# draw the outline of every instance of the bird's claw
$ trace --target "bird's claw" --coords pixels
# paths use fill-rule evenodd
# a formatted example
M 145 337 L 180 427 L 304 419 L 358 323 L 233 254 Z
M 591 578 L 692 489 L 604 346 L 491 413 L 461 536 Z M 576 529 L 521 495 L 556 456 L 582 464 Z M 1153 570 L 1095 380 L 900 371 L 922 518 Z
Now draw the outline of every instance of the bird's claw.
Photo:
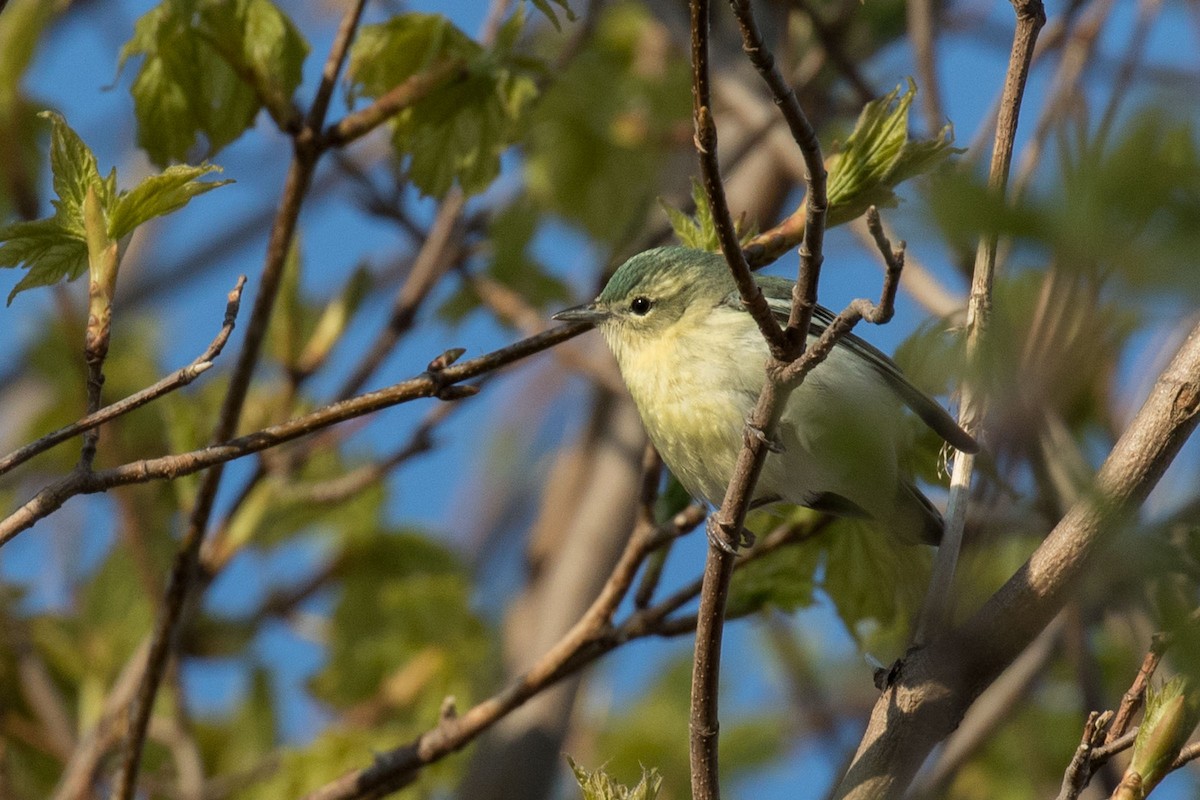
M 736 543 L 731 544 L 726 537 L 723 528 L 713 517 L 709 517 L 705 527 L 706 535 L 710 546 L 718 550 L 733 556 L 739 555 L 738 547 L 751 547 L 756 539 L 752 533 L 743 528 Z
M 749 436 L 765 445 L 769 452 L 777 454 L 784 452 L 784 448 L 782 443 L 777 436 L 768 436 L 762 428 L 747 423 L 745 427 Z

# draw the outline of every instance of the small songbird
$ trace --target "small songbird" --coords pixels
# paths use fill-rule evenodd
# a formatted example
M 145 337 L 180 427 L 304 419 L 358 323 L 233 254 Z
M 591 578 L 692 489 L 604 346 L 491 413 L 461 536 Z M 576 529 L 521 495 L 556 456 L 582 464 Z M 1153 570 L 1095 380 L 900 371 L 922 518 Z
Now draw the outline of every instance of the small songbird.
M 746 422 L 763 387 L 768 349 L 760 331 L 743 304 L 722 254 L 665 246 L 638 254 L 619 267 L 595 302 L 557 313 L 555 320 L 595 323 L 613 352 L 649 436 L 668 467 L 692 496 L 717 507 L 722 501 L 742 446 Z M 907 542 L 939 543 L 943 525 L 941 516 L 900 465 L 906 436 L 901 407 L 905 405 L 947 442 L 963 452 L 978 452 L 978 445 L 943 408 L 910 383 L 891 359 L 858 337 L 848 334 L 789 396 L 754 493 L 755 507 L 780 500 L 843 516 L 869 518 Z M 790 309 L 793 282 L 782 278 L 755 276 L 774 314 L 785 323 Z M 808 334 L 810 343 L 831 323 L 835 315 L 818 305 Z

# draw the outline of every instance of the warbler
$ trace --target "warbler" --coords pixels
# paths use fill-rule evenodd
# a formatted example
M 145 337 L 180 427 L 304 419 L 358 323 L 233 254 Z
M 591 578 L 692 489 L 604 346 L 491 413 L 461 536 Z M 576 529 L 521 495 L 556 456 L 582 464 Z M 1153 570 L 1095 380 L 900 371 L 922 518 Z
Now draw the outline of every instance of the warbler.
M 633 256 L 615 272 L 595 302 L 555 313 L 554 320 L 595 323 L 611 349 L 648 434 L 669 469 L 692 496 L 716 507 L 722 502 L 743 444 L 745 427 L 764 383 L 768 349 L 762 334 L 744 306 L 723 255 L 681 247 L 661 247 Z M 908 381 L 890 358 L 857 336 L 847 334 L 788 397 L 752 499 L 755 507 L 778 501 L 797 504 L 841 516 L 871 519 L 907 542 L 938 544 L 943 528 L 942 517 L 901 464 L 907 440 L 902 405 L 910 409 L 949 444 L 965 452 L 978 452 L 978 445 L 943 408 Z M 782 278 L 755 276 L 774 315 L 785 322 L 790 310 L 793 282 Z M 813 341 L 835 317 L 827 308 L 816 307 L 808 338 Z

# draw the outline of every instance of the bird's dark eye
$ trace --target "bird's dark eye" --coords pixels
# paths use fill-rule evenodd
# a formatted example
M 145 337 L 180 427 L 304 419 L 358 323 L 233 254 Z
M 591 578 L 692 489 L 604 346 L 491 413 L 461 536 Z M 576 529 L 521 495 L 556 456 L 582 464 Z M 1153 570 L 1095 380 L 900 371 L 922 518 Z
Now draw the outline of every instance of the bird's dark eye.
M 633 299 L 630 304 L 630 310 L 635 314 L 641 316 L 648 313 L 652 306 L 652 302 L 649 298 L 642 296 L 638 296 Z

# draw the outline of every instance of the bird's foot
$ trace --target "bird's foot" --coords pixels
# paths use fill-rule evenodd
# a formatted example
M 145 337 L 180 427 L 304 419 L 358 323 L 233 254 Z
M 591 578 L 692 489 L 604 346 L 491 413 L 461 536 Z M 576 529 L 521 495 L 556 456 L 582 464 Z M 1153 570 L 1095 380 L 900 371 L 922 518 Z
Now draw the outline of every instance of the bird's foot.
M 705 526 L 706 535 L 711 547 L 734 556 L 738 555 L 740 547 L 751 547 L 755 541 L 755 537 L 750 531 L 742 529 L 735 544 L 731 544 L 725 533 L 725 529 L 716 521 L 715 517 L 709 516 Z
M 746 423 L 745 429 L 748 436 L 755 440 L 762 442 L 767 448 L 769 452 L 778 454 L 784 452 L 784 447 L 778 436 L 768 436 L 763 429 L 748 423 Z

